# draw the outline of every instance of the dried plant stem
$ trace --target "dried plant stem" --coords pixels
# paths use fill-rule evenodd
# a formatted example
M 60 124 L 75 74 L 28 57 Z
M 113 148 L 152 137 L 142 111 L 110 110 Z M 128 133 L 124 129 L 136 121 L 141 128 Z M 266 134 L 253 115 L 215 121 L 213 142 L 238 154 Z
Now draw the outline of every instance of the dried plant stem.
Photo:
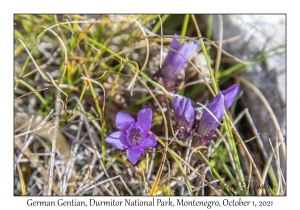
M 102 132 L 99 134 L 101 134 L 102 144 L 102 162 L 105 162 L 105 146 L 104 135 L 106 132 L 106 125 L 104 115 L 105 101 L 103 104 L 103 110 L 101 111 L 99 103 L 97 99 L 96 94 L 93 87 L 92 82 L 97 84 L 101 87 L 104 92 L 104 100 L 106 95 L 105 92 L 105 90 L 101 83 L 98 82 L 92 79 L 90 79 L 88 74 L 86 71 L 86 75 L 88 75 L 88 77 L 81 77 L 87 81 L 91 90 L 92 95 L 96 105 L 97 111 L 99 115 L 99 116 L 102 120 L 101 124 Z
M 276 165 L 278 180 L 277 187 L 278 185 L 278 194 L 276 195 L 279 195 L 279 190 L 281 185 L 281 181 L 282 179 L 285 185 L 285 180 L 282 172 L 280 168 L 280 162 L 277 156 L 271 141 L 269 137 L 269 142 L 274 155 L 275 161 L 276 161 Z M 278 145 L 277 141 L 276 144 Z M 271 170 L 271 167 L 270 168 Z
M 259 147 L 263 156 L 265 156 L 264 157 L 266 161 L 268 156 L 266 151 L 264 145 L 256 127 L 247 107 L 244 111 L 246 117 L 251 126 L 252 130 L 252 131 L 257 137 L 257 144 Z M 270 178 L 271 179 L 273 186 L 276 182 L 276 179 L 272 165 L 271 164 L 269 172 Z
M 59 121 L 59 117 L 56 117 L 54 125 L 54 128 L 52 136 L 52 146 L 50 162 L 49 171 L 48 190 L 47 195 L 50 196 L 52 195 L 52 190 L 53 174 L 55 162 L 56 147 L 57 133 L 58 125 Z M 55 108 L 58 115 L 59 115 L 60 109 L 60 103 L 58 99 L 60 99 L 60 90 L 57 89 L 56 92 L 56 106 Z
M 266 99 L 263 95 L 259 90 L 259 89 L 245 79 L 241 77 L 236 76 L 236 78 L 240 80 L 240 81 L 251 89 L 260 99 L 264 105 L 268 112 L 272 121 L 278 136 L 282 146 L 282 151 L 284 160 L 286 160 L 286 149 L 284 140 L 279 124 L 273 111 L 270 105 Z
M 90 139 L 93 146 L 94 151 L 96 154 L 102 167 L 103 171 L 104 171 L 106 176 L 110 179 L 110 176 L 109 176 L 103 163 L 101 159 L 101 157 L 97 149 L 97 147 L 90 129 L 88 121 L 86 116 L 84 114 L 84 120 L 89 136 Z M 117 195 L 119 195 L 119 193 L 113 182 L 110 180 L 110 182 L 114 189 Z M 79 105 L 81 109 L 84 112 L 85 111 L 82 105 L 81 104 Z
M 183 159 L 176 153 L 172 150 L 169 148 L 168 147 L 168 151 L 170 155 L 174 158 L 178 158 L 178 160 L 179 160 L 185 164 L 190 170 L 196 173 L 199 177 L 199 178 L 203 179 L 203 181 L 218 195 L 220 196 L 221 195 L 208 181 L 204 179 L 203 178 L 201 174 L 200 174 L 191 166 Z M 157 141 L 164 147 L 165 147 L 165 143 L 158 137 L 156 136 Z
M 166 156 L 168 145 L 166 145 L 165 149 L 165 153 L 164 151 L 163 156 L 161 164 L 155 180 L 150 192 L 149 195 L 154 195 L 155 192 L 159 182 L 162 171 L 163 166 L 166 158 Z M 166 141 L 168 138 L 168 134 L 167 121 L 163 110 L 160 104 L 153 93 L 148 87 L 144 81 L 142 80 L 140 80 L 141 84 L 147 89 L 149 93 L 153 98 L 159 107 L 161 111 L 163 117 L 165 129 L 165 135 Z
M 25 196 L 27 195 L 25 182 L 24 179 L 22 171 L 17 160 L 17 158 L 15 154 L 14 156 L 15 164 L 16 164 L 19 176 L 21 188 L 22 195 Z
M 15 139 L 15 144 L 28 158 L 32 163 L 34 166 L 42 175 L 45 179 L 47 182 L 49 179 L 49 177 L 47 172 L 43 166 L 41 164 L 39 160 L 28 148 L 24 148 L 24 144 L 22 142 L 20 138 L 16 138 L 18 139 Z M 57 187 L 55 183 L 54 182 L 52 188 L 56 195 L 60 195 L 60 191 L 58 187 Z
M 161 28 L 160 33 L 161 37 L 161 41 L 160 56 L 160 64 L 159 66 L 161 69 L 162 65 L 162 60 L 163 46 L 163 26 L 162 25 L 163 23 L 161 18 L 159 14 L 158 16 L 160 21 L 160 26 Z
M 144 63 L 140 71 L 142 72 L 145 68 L 148 62 L 149 56 L 149 42 L 146 34 L 144 29 L 138 21 L 134 18 L 132 20 L 138 25 L 142 32 L 143 33 L 146 44 L 146 55 Z
M 219 43 L 218 41 L 219 48 L 217 50 L 217 55 L 215 63 L 215 71 L 214 73 L 215 77 L 217 76 L 220 65 L 221 53 L 222 46 L 223 32 L 223 20 L 222 15 L 218 15 L 219 25 L 219 32 L 218 37 L 219 35 Z
M 32 60 L 37 69 L 41 75 L 46 81 L 50 82 L 42 72 L 35 61 L 33 57 L 29 51 L 26 46 L 22 41 L 20 38 L 19 40 L 24 47 L 27 52 Z

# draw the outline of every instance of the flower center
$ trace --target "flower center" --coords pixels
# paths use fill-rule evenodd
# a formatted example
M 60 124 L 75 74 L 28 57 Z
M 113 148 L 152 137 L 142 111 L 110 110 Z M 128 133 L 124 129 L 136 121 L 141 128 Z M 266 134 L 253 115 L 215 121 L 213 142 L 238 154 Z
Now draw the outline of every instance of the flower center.
M 126 132 L 127 141 L 132 147 L 136 147 L 141 143 L 143 142 L 145 138 L 145 134 L 143 130 L 135 123 L 132 123 Z

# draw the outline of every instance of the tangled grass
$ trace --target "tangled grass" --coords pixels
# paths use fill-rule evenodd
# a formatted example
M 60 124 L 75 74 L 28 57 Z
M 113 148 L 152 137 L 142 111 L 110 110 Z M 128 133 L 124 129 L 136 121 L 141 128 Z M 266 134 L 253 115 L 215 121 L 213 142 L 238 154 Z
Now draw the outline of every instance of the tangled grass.
M 247 109 L 238 110 L 240 98 L 244 97 L 241 90 L 233 107 L 225 115 L 222 124 L 217 131 L 218 137 L 207 146 L 193 148 L 192 141 L 182 141 L 177 139 L 173 128 L 174 118 L 170 103 L 175 94 L 191 98 L 198 111 L 202 109 L 196 102 L 205 103 L 218 92 L 220 86 L 236 83 L 245 85 L 252 89 L 264 103 L 265 107 L 270 107 L 258 89 L 237 74 L 251 65 L 256 64 L 267 58 L 269 54 L 252 58 L 251 62 L 241 60 L 222 50 L 220 43 L 211 41 L 211 18 L 202 29 L 201 15 L 36 15 L 22 15 L 18 13 L 15 17 L 15 39 L 14 116 L 15 120 L 14 151 L 14 195 L 196 195 L 286 195 L 285 173 L 282 173 L 280 162 L 286 162 L 285 145 L 279 126 L 276 131 L 280 141 L 270 142 L 272 151 L 265 151 L 265 147 Z M 129 162 L 125 153 L 104 142 L 105 137 L 116 130 L 114 119 L 117 112 L 122 111 L 135 117 L 139 109 L 147 107 L 153 109 L 153 122 L 151 130 L 157 136 L 158 145 L 140 158 L 137 164 L 133 165 Z M 188 41 L 196 38 L 201 41 L 201 46 L 185 67 L 185 81 L 173 92 L 168 91 L 150 76 L 151 72 L 159 69 L 169 49 L 169 44 L 175 32 L 180 32 L 180 39 Z M 236 63 L 230 66 L 221 62 L 221 55 Z M 245 132 L 251 133 L 252 138 L 244 140 Z M 240 126 L 242 118 L 247 122 L 246 126 Z M 255 144 L 255 149 L 248 148 L 250 143 Z M 254 189 L 254 185 L 266 186 Z M 274 125 L 277 118 L 272 115 Z M 285 154 L 280 156 L 279 149 Z

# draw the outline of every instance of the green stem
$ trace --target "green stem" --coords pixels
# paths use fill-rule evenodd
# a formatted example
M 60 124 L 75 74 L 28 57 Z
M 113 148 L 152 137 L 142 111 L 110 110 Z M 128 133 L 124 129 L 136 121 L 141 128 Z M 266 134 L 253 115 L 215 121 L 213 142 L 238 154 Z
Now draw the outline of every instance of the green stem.
M 229 177 L 229 179 L 233 182 L 231 183 L 236 184 L 236 179 L 235 181 L 234 177 L 231 172 L 224 160 L 224 158 L 222 158 L 218 150 L 218 148 L 215 148 L 215 151 L 219 158 L 219 160 L 220 160 L 225 171 Z
M 28 55 L 22 68 L 18 77 L 21 78 L 23 75 L 25 69 L 30 59 L 30 56 Z M 30 52 L 31 55 L 33 52 L 37 46 L 37 42 L 36 42 L 33 47 L 31 51 Z M 19 80 L 16 80 L 15 87 L 16 90 L 18 87 Z
M 186 32 L 189 20 L 189 16 L 187 13 L 184 18 L 183 26 L 182 27 L 181 31 L 181 35 L 183 38 L 186 34 Z M 184 40 L 185 39 L 181 38 L 179 43 L 181 44 Z
M 196 28 L 201 45 L 203 51 L 207 64 L 209 71 L 210 76 L 212 83 L 215 94 L 218 94 L 219 90 L 218 89 L 217 83 L 216 83 L 212 69 L 210 64 L 210 60 L 208 56 L 204 42 L 199 28 L 195 18 L 194 15 L 191 15 L 191 17 L 196 27 Z
M 104 135 L 105 132 L 106 134 L 106 126 L 105 121 L 103 117 L 103 114 L 100 107 L 99 102 L 98 100 L 95 92 L 91 81 L 89 79 L 88 82 L 93 98 L 95 102 L 97 113 L 98 111 L 99 116 L 102 120 L 102 132 L 99 134 L 101 134 L 102 144 L 102 162 L 105 163 L 105 151 L 106 145 Z
M 135 70 L 136 70 L 135 64 L 134 66 L 130 61 L 128 61 L 124 58 L 108 48 L 100 43 L 86 36 L 86 38 L 94 44 L 96 45 L 107 52 L 108 53 L 112 55 L 116 58 L 123 62 L 124 66 L 125 64 L 127 65 L 131 68 Z M 147 76 L 144 72 L 140 72 L 140 75 L 145 79 L 148 81 L 154 86 L 161 90 L 162 90 L 161 86 L 159 85 Z M 169 95 L 168 96 L 169 98 Z
M 208 15 L 207 23 L 206 38 L 209 40 L 211 40 L 212 34 L 213 16 L 214 15 L 209 14 L 211 15 Z M 207 52 L 209 55 L 209 51 L 210 45 L 209 44 L 206 44 L 206 46 L 208 49 L 207 48 Z
M 153 33 L 157 33 L 157 32 L 159 29 L 161 25 L 160 21 L 158 21 L 155 25 L 152 30 Z M 162 25 L 164 23 L 169 16 L 170 15 L 167 14 L 163 15 L 162 19 L 161 17 L 162 21 L 161 19 Z
M 198 153 L 203 159 L 206 163 L 211 169 L 215 176 L 217 177 L 224 187 L 226 192 L 230 195 L 234 195 L 233 194 L 229 189 L 229 188 L 225 182 L 223 181 L 221 180 L 223 180 L 219 174 L 210 163 L 206 158 L 201 152 L 202 151 L 198 150 Z M 192 147 L 191 147 L 192 149 L 194 148 Z
M 230 128 L 229 122 L 227 118 L 227 116 L 226 115 L 223 119 L 226 135 L 227 135 L 230 148 L 231 151 L 233 156 L 234 161 L 236 168 L 240 181 L 240 183 L 244 183 L 244 178 L 241 167 L 238 155 L 236 146 L 231 129 Z M 246 189 L 244 189 L 245 195 L 246 193 Z
M 112 98 L 113 98 L 116 86 L 117 83 L 119 78 L 119 74 L 121 71 L 123 67 L 122 65 L 121 65 L 118 71 L 118 73 L 115 78 L 113 84 L 110 94 L 110 95 L 106 111 L 106 115 L 109 113 L 112 100 Z
M 42 96 L 39 92 L 36 91 L 36 89 L 24 81 L 20 79 L 18 81 L 25 86 L 30 90 L 39 98 L 42 103 L 42 104 L 46 104 L 47 102 Z

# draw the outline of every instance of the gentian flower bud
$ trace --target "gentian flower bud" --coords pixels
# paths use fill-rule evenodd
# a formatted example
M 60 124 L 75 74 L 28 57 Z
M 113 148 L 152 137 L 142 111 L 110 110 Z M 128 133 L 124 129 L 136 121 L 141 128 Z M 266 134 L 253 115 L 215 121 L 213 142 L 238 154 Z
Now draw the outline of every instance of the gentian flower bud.
M 187 98 L 184 97 L 181 99 L 177 96 L 176 95 L 172 103 L 172 108 L 174 111 L 175 117 L 176 127 L 178 130 L 178 134 L 179 138 L 184 139 L 189 136 L 193 126 L 195 118 L 195 110 L 191 103 L 191 100 Z
M 239 88 L 240 87 L 236 84 L 233 85 L 225 90 L 220 91 L 220 93 L 214 98 L 212 102 L 207 105 L 206 107 L 216 118 L 220 122 L 222 119 L 224 115 L 224 107 L 225 105 L 226 109 L 230 108 L 238 92 Z M 206 110 L 204 110 L 201 118 L 199 121 L 197 132 L 198 133 L 197 138 L 201 141 L 197 144 L 203 145 L 207 144 L 207 143 L 215 138 L 216 138 L 215 130 L 218 126 L 219 124 L 218 123 L 210 113 Z
M 153 133 L 149 135 L 148 133 L 150 130 L 152 123 L 152 110 L 149 108 L 144 108 L 139 111 L 137 117 L 137 122 L 129 115 L 122 112 L 118 112 L 116 116 L 115 121 L 116 126 L 119 130 L 109 135 L 105 140 L 108 143 L 113 145 L 117 148 L 121 150 L 125 149 L 129 160 L 133 164 L 135 164 L 146 149 L 156 146 L 157 143 L 155 135 Z
M 212 115 L 206 110 L 204 110 L 201 118 L 199 122 L 198 129 L 198 134 L 200 134 L 202 138 L 210 134 L 217 128 L 219 124 L 218 123 Z M 220 93 L 213 99 L 214 100 L 205 107 L 215 116 L 218 121 L 221 121 L 224 115 L 224 107 L 223 109 L 224 103 L 224 95 L 221 93 Z
M 193 53 L 198 47 L 200 45 L 199 41 L 194 41 L 189 43 L 185 42 L 183 42 L 180 46 L 179 43 L 179 39 L 177 38 L 173 38 L 170 47 L 173 50 L 169 50 L 169 51 L 165 60 L 161 68 L 158 73 L 160 76 L 164 85 L 167 89 L 173 88 L 184 80 L 184 72 L 181 72 L 184 66 L 190 58 Z M 177 36 L 176 33 L 175 36 Z

